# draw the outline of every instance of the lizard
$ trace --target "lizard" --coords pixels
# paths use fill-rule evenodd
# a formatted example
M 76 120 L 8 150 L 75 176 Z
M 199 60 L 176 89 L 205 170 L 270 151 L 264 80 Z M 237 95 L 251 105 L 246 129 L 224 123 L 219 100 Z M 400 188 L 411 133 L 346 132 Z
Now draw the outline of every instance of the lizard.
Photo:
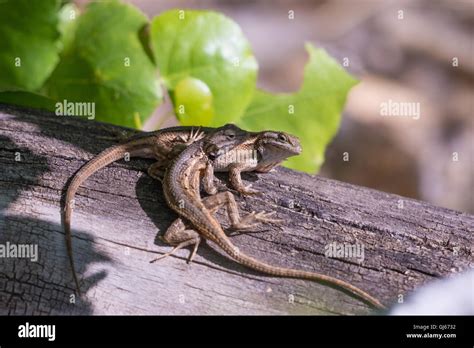
M 163 180 L 163 191 L 168 205 L 180 216 L 165 233 L 162 239 L 174 247 L 171 251 L 157 259 L 167 257 L 180 248 L 195 245 L 188 262 L 191 262 L 202 238 L 212 241 L 236 262 L 256 271 L 275 276 L 304 279 L 326 283 L 349 292 L 378 309 L 385 308 L 378 300 L 362 290 L 342 280 L 329 276 L 313 272 L 274 266 L 256 259 L 241 252 L 230 240 L 213 214 L 225 204 L 232 228 L 243 229 L 253 226 L 259 221 L 269 220 L 269 214 L 253 212 L 241 218 L 238 213 L 233 195 L 229 192 L 223 192 L 201 199 L 199 185 L 202 175 L 205 191 L 212 194 L 216 192 L 216 188 L 212 186 L 214 166 L 219 170 L 226 168 L 236 168 L 240 171 L 248 171 L 267 172 L 289 157 L 300 154 L 301 148 L 298 138 L 287 133 L 266 131 L 258 133 L 248 133 L 233 125 L 226 125 L 190 145 L 173 159 L 167 168 Z M 229 158 L 234 158 L 237 151 L 257 150 L 257 161 L 228 161 Z M 249 194 L 256 191 L 240 185 L 243 190 Z M 235 182 L 240 180 L 234 177 Z
M 208 127 L 177 126 L 151 132 L 141 133 L 131 137 L 124 142 L 110 147 L 104 150 L 90 160 L 75 173 L 68 186 L 65 197 L 64 204 L 63 222 L 65 233 L 67 254 L 77 292 L 81 294 L 72 251 L 71 222 L 75 195 L 78 189 L 85 180 L 99 170 L 116 161 L 124 158 L 127 154 L 131 157 L 151 158 L 157 160 L 148 169 L 148 174 L 155 179 L 161 180 L 163 173 L 163 169 L 169 161 L 186 146 L 204 137 L 204 135 L 215 129 Z M 240 176 L 241 168 L 237 166 L 228 168 L 224 165 L 220 164 L 217 170 L 222 171 L 230 170 L 231 183 L 239 192 L 247 192 L 241 181 Z
M 80 295 L 80 290 L 79 283 L 75 269 L 74 260 L 72 251 L 71 228 L 71 220 L 75 194 L 82 183 L 93 174 L 102 168 L 116 161 L 124 158 L 127 154 L 131 157 L 152 158 L 158 160 L 150 167 L 149 171 L 156 178 L 157 174 L 170 158 L 180 151 L 184 147 L 195 141 L 200 139 L 213 128 L 206 127 L 199 127 L 177 126 L 151 132 L 141 133 L 131 137 L 125 142 L 109 147 L 94 157 L 83 166 L 76 173 L 69 183 L 66 193 L 65 199 L 63 219 L 66 241 L 66 245 L 70 266 L 72 270 L 73 277 L 78 294 Z

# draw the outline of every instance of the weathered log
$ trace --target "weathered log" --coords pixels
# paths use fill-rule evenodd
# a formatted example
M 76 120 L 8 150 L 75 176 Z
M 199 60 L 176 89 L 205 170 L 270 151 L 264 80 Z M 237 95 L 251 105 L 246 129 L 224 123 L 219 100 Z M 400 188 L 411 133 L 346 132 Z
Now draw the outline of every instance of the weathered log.
M 81 300 L 74 297 L 74 287 L 66 253 L 64 234 L 61 224 L 61 200 L 70 177 L 91 157 L 112 144 L 115 127 L 72 117 L 60 117 L 43 112 L 1 105 L 0 113 L 0 245 L 38 244 L 39 257 L 35 263 L 29 259 L 8 257 L 0 258 L 0 314 L 339 314 L 365 314 L 372 311 L 367 305 L 339 290 L 315 282 L 266 276 L 249 270 L 228 259 L 211 242 L 201 246 L 192 265 L 186 264 L 187 250 L 153 264 L 148 261 L 171 249 L 157 238 L 177 216 L 166 206 L 160 183 L 151 179 L 145 172 L 149 162 L 143 159 L 113 164 L 93 175 L 78 191 L 72 221 L 74 254 L 84 296 Z M 444 276 L 467 269 L 472 263 L 472 236 L 473 216 L 399 196 L 280 168 L 272 173 L 243 175 L 264 195 L 252 197 L 237 197 L 241 211 L 275 210 L 283 225 L 263 225 L 256 233 L 236 234 L 231 238 L 243 252 L 273 264 L 323 273 L 350 282 L 390 305 L 413 289 L 435 277 Z M 340 246 L 345 243 L 363 248 L 363 262 L 352 257 L 338 258 L 327 257 L 328 245 Z M 217 217 L 227 226 L 225 216 L 220 212 Z

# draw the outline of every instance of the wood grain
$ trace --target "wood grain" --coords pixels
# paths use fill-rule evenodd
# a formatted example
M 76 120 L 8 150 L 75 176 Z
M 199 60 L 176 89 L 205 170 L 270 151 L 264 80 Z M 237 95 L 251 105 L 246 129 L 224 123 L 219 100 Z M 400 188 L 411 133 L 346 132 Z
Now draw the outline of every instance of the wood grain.
M 61 219 L 61 199 L 69 179 L 90 158 L 113 143 L 114 127 L 75 117 L 60 117 L 43 112 L 0 105 L 0 244 L 38 244 L 39 256 L 37 262 L 20 258 L 0 258 L 0 314 L 313 314 L 367 314 L 372 311 L 363 303 L 339 290 L 314 282 L 265 276 L 249 270 L 224 257 L 211 242 L 200 247 L 194 263 L 187 265 L 188 250 L 182 250 L 173 256 L 150 265 L 150 260 L 171 249 L 157 238 L 177 216 L 165 204 L 160 183 L 144 174 L 150 162 L 141 160 L 113 164 L 95 174 L 79 189 L 72 221 L 74 254 L 85 298 L 75 299 L 72 278 L 67 259 Z M 334 276 L 354 284 L 390 305 L 413 289 L 436 277 L 445 276 L 468 269 L 473 263 L 472 251 L 474 216 L 434 206 L 427 203 L 319 177 L 280 168 L 274 172 L 260 175 L 248 175 L 243 177 L 264 193 L 260 197 L 237 197 L 241 211 L 275 210 L 283 225 L 264 225 L 254 233 L 236 234 L 231 238 L 243 252 L 276 265 L 315 271 Z M 364 248 L 364 259 L 325 257 L 325 249 L 332 243 L 358 245 Z M 222 212 L 218 218 L 227 227 L 227 222 Z

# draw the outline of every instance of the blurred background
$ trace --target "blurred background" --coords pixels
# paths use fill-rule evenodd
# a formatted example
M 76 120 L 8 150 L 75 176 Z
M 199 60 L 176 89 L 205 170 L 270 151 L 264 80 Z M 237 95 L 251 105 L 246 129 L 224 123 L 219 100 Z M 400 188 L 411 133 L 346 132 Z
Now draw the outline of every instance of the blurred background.
M 259 65 L 259 87 L 275 92 L 290 92 L 299 89 L 307 56 L 304 47 L 306 40 L 325 49 L 361 82 L 350 92 L 338 134 L 327 150 L 325 163 L 319 174 L 339 180 L 430 202 L 437 205 L 474 214 L 473 188 L 474 108 L 474 57 L 473 53 L 474 1 L 448 0 L 441 1 L 429 0 L 408 1 L 372 0 L 333 0 L 327 1 L 291 0 L 224 0 L 175 1 L 129 0 L 151 18 L 164 10 L 174 8 L 213 9 L 224 13 L 239 24 L 250 42 Z M 420 104 L 420 118 L 381 116 L 381 105 L 390 101 Z M 82 9 L 89 1 L 75 0 Z

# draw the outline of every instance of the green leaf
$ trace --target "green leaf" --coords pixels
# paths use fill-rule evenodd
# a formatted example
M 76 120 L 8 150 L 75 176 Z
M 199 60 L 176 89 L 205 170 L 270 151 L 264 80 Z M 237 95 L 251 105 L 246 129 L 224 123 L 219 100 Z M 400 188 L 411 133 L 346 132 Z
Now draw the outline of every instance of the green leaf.
M 347 94 L 351 87 L 359 82 L 350 75 L 333 59 L 323 49 L 315 49 L 311 44 L 306 44 L 306 49 L 309 54 L 309 61 L 305 67 L 303 83 L 299 91 L 292 94 L 272 94 L 261 91 L 257 91 L 243 118 L 238 124 L 246 129 L 257 131 L 270 128 L 276 130 L 284 131 L 299 136 L 303 150 L 301 155 L 289 158 L 285 165 L 291 168 L 308 172 L 317 172 L 324 160 L 324 152 L 327 145 L 336 133 L 340 123 L 340 115 L 344 106 Z
M 66 100 L 70 102 L 94 102 L 97 120 L 125 126 L 139 128 L 161 101 L 162 97 L 159 83 L 156 77 L 155 67 L 147 55 L 140 39 L 140 32 L 147 23 L 147 17 L 132 6 L 113 1 L 102 1 L 95 3 L 90 3 L 85 11 L 77 20 L 74 38 L 63 53 L 59 64 L 45 85 L 45 92 L 52 98 L 61 101 Z
M 58 55 L 60 48 L 59 41 L 60 35 L 57 28 L 58 22 L 58 12 L 60 1 L 54 0 L 33 1 L 29 0 L 1 0 L 0 6 L 0 90 L 26 90 L 33 91 L 41 87 L 56 65 L 59 59 Z
M 55 101 L 51 99 L 41 95 L 29 92 L 19 91 L 13 91 L 11 92 L 0 92 L 0 103 L 5 104 L 10 104 L 28 107 L 33 108 L 44 109 L 50 111 L 55 111 Z
M 201 125 L 221 125 L 228 122 L 235 122 L 240 118 L 251 99 L 255 89 L 257 65 L 248 42 L 237 24 L 223 15 L 214 12 L 187 10 L 172 10 L 163 13 L 153 19 L 151 26 L 151 43 L 153 53 L 165 86 L 170 90 L 177 114 L 179 115 L 179 102 L 176 98 L 175 89 L 182 81 L 191 78 L 199 80 L 211 91 L 212 96 L 211 105 L 199 105 L 196 98 L 185 110 L 186 123 L 205 122 Z M 202 98 L 202 104 L 210 103 L 208 98 Z M 206 117 L 202 117 L 202 109 L 207 109 Z M 210 113 L 212 117 L 206 118 Z

